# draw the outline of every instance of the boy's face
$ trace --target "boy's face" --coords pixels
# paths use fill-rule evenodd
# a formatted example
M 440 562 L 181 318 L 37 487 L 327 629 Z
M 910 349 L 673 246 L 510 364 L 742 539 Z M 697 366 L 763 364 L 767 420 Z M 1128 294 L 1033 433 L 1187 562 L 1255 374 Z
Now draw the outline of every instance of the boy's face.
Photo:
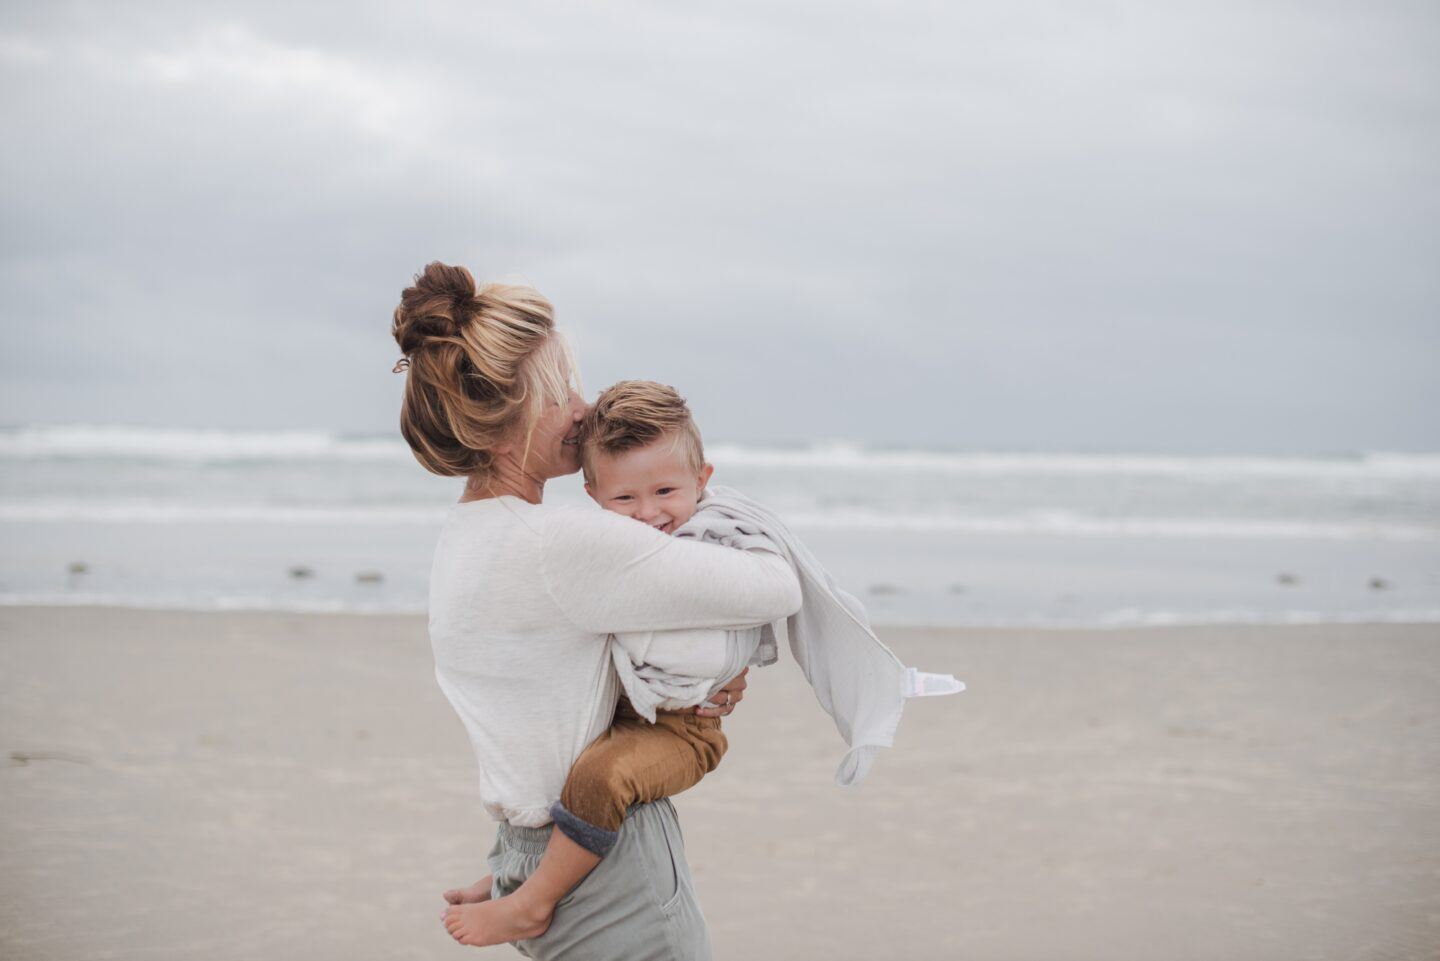
M 662 437 L 646 446 L 610 455 L 597 451 L 593 456 L 594 483 L 586 483 L 586 491 L 602 508 L 642 521 L 668 535 L 689 520 L 695 511 L 701 494 L 714 469 L 707 462 L 698 473 L 688 463 L 683 451 L 676 449 L 673 437 Z

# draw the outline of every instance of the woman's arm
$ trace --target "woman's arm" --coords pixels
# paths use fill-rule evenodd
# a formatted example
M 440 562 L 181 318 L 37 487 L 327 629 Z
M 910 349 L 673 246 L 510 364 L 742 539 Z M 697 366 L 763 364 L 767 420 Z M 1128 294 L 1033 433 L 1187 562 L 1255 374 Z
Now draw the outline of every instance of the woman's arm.
M 704 704 L 695 709 L 696 715 L 727 717 L 743 698 L 747 685 L 746 676 L 750 667 L 746 668 L 733 678 Z
M 598 509 L 563 507 L 549 513 L 540 531 L 542 563 L 547 589 L 561 609 L 577 626 L 598 633 L 688 628 L 714 628 L 767 623 L 794 613 L 802 601 L 795 573 L 783 558 L 765 551 L 747 551 L 667 536 L 640 522 Z

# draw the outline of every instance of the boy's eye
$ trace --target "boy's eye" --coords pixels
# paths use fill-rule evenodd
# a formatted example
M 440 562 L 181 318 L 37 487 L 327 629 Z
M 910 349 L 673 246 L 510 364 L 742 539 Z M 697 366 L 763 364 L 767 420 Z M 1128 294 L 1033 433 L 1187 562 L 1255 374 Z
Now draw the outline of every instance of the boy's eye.
M 631 495 L 618 495 L 612 498 L 613 501 L 626 501 L 631 499 Z
M 666 495 L 676 490 L 676 488 L 670 487 L 665 487 L 658 490 L 657 493 L 662 496 Z

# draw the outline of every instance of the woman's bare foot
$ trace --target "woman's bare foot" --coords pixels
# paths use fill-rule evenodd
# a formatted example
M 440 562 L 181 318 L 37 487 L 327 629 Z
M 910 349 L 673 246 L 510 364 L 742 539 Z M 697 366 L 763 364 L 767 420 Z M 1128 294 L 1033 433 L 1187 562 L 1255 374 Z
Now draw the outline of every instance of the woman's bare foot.
M 474 946 L 484 946 L 534 938 L 544 934 L 550 925 L 554 909 L 554 905 L 534 904 L 527 899 L 512 895 L 500 899 L 454 905 L 447 909 L 443 919 L 448 931 L 459 943 Z
M 473 903 L 477 903 L 491 899 L 492 893 L 492 875 L 487 875 L 470 887 L 451 889 L 444 892 L 443 897 L 446 902 L 453 905 Z

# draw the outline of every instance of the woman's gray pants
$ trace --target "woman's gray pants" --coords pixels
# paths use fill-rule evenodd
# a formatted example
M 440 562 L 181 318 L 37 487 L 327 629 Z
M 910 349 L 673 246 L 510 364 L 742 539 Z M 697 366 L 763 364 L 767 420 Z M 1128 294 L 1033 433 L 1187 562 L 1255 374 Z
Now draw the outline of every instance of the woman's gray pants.
M 550 929 L 541 937 L 514 944 L 523 954 L 538 961 L 709 961 L 711 954 L 707 928 L 696 898 L 675 810 L 668 799 L 632 807 L 622 824 L 616 844 L 588 877 L 559 902 Z M 493 896 L 498 897 L 511 893 L 536 869 L 554 826 L 523 828 L 501 823 L 487 862 L 494 877 Z

